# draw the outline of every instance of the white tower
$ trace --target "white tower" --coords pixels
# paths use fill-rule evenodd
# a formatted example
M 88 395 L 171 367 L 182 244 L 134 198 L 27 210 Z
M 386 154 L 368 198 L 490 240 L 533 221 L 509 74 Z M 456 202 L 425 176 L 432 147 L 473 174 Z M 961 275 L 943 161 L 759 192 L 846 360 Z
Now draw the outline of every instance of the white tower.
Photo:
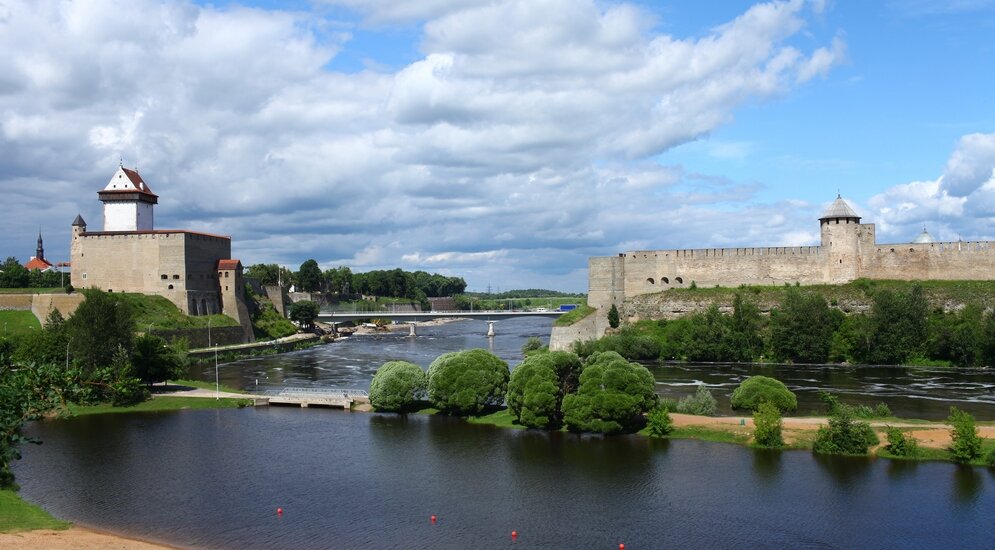
M 97 193 L 104 206 L 104 231 L 150 231 L 154 229 L 153 207 L 157 202 L 158 197 L 151 190 L 136 171 L 124 168 L 120 166 L 104 189 Z

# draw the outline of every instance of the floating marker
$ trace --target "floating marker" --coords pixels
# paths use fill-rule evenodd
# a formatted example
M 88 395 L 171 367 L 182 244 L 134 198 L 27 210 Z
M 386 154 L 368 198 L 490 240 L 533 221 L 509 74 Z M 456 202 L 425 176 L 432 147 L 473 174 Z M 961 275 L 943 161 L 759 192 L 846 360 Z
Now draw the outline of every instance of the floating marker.
M 436 515 L 431 515 L 430 519 L 432 524 L 436 523 L 437 518 Z
M 278 507 L 277 509 L 277 513 L 278 515 L 282 515 L 283 514 L 283 510 L 282 507 Z
M 625 545 L 624 543 L 620 543 L 619 546 L 619 550 L 625 550 Z
M 511 535 L 513 539 L 517 538 L 518 534 L 517 531 L 513 530 L 511 533 Z

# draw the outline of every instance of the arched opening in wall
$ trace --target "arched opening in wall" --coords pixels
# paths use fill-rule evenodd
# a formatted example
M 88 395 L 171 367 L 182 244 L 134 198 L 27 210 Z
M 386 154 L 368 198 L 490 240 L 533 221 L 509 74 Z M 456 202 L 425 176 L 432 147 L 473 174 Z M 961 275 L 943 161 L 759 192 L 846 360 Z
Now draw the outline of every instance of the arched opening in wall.
M 647 278 L 646 281 L 650 284 L 652 285 L 655 284 L 655 280 L 652 278 Z
M 667 277 L 662 277 L 661 280 L 662 283 L 666 284 L 670 284 L 669 278 Z
M 914 252 L 914 248 L 911 248 L 910 246 L 909 251 L 910 252 Z
M 177 274 L 175 274 L 171 277 L 175 280 L 181 279 L 179 278 L 181 277 Z
M 169 284 L 167 288 L 171 290 L 174 289 L 174 285 L 170 284 Z
M 165 274 L 162 274 L 161 276 L 161 280 L 167 280 L 168 278 L 169 277 Z
M 681 284 L 683 284 L 684 281 L 683 281 L 682 277 L 676 277 L 675 279 L 676 283 Z

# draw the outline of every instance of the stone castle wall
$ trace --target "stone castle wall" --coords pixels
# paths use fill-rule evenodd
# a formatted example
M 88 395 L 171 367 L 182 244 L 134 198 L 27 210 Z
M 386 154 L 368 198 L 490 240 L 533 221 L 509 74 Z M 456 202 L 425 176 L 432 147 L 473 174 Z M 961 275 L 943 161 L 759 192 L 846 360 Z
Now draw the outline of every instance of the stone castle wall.
M 85 298 L 81 293 L 65 294 L 36 294 L 24 293 L 22 294 L 0 294 L 0 310 L 31 311 L 38 320 L 44 326 L 48 316 L 53 309 L 58 310 L 65 319 L 72 315 Z

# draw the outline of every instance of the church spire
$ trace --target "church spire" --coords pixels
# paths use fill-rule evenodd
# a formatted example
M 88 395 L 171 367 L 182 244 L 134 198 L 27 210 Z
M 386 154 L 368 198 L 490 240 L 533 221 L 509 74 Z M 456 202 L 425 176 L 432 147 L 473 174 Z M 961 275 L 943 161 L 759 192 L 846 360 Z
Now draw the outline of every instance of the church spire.
M 40 260 L 44 260 L 44 256 L 43 241 L 40 229 L 39 234 L 37 242 L 36 257 Z

